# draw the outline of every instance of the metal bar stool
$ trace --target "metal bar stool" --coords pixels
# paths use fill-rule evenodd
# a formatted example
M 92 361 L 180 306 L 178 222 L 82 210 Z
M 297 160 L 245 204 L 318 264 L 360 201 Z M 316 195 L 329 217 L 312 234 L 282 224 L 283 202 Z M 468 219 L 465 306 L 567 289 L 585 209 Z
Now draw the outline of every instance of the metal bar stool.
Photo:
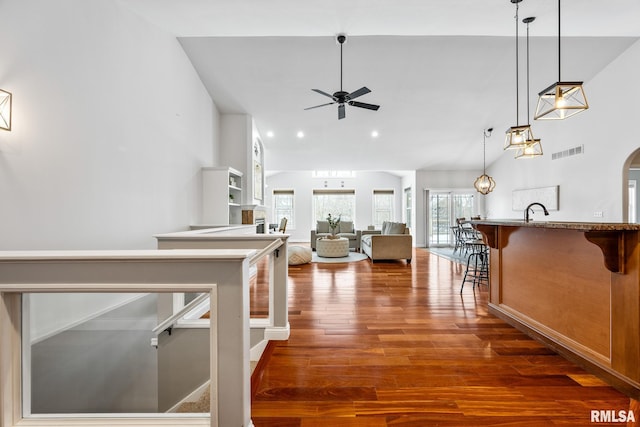
M 462 250 L 463 239 L 462 239 L 460 227 L 456 225 L 457 226 L 454 226 L 450 227 L 454 238 L 454 248 L 453 253 L 457 252 L 458 250 Z
M 476 285 L 480 285 L 483 281 L 488 285 L 488 249 L 482 240 L 476 240 L 474 241 L 470 241 L 466 243 L 470 250 L 470 254 L 468 255 L 465 273 L 462 283 L 460 293 L 462 294 L 465 282 L 472 282 L 474 290 Z

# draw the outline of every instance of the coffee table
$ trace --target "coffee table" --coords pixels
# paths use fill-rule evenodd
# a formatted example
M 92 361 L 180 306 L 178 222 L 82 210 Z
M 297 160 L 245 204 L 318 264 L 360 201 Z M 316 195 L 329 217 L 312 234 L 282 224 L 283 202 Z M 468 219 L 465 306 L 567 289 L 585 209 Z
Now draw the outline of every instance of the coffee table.
M 349 239 L 341 237 L 335 239 L 319 238 L 316 242 L 316 251 L 318 256 L 323 257 L 345 257 L 349 255 Z

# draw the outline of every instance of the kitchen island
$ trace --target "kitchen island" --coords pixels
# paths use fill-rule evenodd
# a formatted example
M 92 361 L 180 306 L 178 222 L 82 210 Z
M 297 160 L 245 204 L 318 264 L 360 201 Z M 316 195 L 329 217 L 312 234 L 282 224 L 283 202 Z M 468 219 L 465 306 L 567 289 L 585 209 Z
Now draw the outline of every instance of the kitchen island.
M 614 386 L 636 399 L 640 398 L 640 224 L 612 223 L 547 222 L 508 220 L 480 220 L 471 222 L 483 235 L 484 240 L 490 249 L 489 311 L 544 343 L 566 357 L 597 373 Z

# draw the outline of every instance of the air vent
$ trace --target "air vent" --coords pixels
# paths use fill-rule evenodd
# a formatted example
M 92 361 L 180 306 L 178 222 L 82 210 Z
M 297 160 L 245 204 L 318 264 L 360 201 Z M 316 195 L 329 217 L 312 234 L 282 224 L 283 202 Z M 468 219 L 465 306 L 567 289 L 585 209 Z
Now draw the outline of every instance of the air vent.
M 555 160 L 571 156 L 582 154 L 584 154 L 584 145 L 580 145 L 582 146 L 579 146 L 562 151 L 554 153 L 552 153 L 552 160 Z

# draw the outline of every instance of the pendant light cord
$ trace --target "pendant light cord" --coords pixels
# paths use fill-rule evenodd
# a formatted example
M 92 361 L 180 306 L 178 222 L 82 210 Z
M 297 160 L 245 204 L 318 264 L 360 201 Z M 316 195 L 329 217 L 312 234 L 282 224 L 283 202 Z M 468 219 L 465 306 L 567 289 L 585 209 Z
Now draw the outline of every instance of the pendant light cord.
M 558 82 L 561 82 L 561 0 L 558 0 Z
M 516 12 L 515 17 L 516 31 L 516 39 L 515 37 L 516 45 L 516 123 L 519 127 L 519 59 L 518 26 L 518 13 L 519 5 L 520 4 L 516 3 Z
M 483 130 L 483 174 L 486 175 L 486 130 Z
M 529 95 L 530 91 L 529 82 L 529 22 L 527 22 L 526 27 L 526 63 L 527 73 L 526 77 L 527 85 L 526 83 L 527 97 L 527 124 L 530 125 L 530 102 Z

